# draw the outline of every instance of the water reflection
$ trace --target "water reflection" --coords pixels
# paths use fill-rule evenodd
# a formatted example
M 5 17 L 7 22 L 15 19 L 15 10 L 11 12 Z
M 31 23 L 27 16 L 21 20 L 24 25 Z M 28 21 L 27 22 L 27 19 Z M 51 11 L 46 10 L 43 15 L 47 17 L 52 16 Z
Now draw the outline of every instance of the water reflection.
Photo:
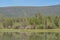
M 0 40 L 60 40 L 60 33 L 53 32 L 53 33 L 48 32 L 44 33 L 39 32 L 37 33 L 36 33 L 32 32 L 34 33 L 22 32 L 0 32 Z

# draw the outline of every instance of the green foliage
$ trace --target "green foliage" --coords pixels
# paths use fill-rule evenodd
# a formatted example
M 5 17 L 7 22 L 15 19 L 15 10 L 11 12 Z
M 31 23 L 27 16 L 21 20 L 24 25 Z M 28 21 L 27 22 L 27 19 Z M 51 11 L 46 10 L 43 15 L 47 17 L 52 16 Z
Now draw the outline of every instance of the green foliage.
M 5 16 L 1 16 L 0 19 L 0 28 L 13 28 L 17 26 L 21 26 L 26 25 L 24 27 L 28 25 L 34 25 L 36 29 L 46 29 L 44 28 L 48 29 L 52 29 L 55 28 L 53 29 L 60 28 L 60 16 L 43 16 L 39 13 L 35 14 L 34 16 L 30 17 L 25 17 L 21 18 L 17 17 L 16 18 L 12 18 Z

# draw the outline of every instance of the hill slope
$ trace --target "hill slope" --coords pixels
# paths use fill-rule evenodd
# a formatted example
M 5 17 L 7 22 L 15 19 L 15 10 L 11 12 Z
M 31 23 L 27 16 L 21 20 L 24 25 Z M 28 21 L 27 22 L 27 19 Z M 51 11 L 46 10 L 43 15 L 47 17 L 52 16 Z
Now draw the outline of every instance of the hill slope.
M 26 16 L 30 16 L 34 15 L 34 14 L 39 12 L 43 15 L 55 15 L 59 16 L 60 14 L 60 5 L 55 5 L 53 6 L 21 6 L 9 7 L 0 7 L 0 14 L 2 14 L 10 16 L 20 16 L 21 17 Z

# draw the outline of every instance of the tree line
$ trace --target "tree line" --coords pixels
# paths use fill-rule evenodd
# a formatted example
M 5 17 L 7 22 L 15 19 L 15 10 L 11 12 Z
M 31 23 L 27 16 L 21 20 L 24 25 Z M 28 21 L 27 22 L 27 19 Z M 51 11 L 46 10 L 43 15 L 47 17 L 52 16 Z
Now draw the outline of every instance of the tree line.
M 60 16 L 44 16 L 39 13 L 37 13 L 31 17 L 21 17 L 23 18 L 19 17 L 13 18 L 5 16 L 0 17 L 0 29 L 6 28 L 11 29 L 56 29 L 60 28 Z

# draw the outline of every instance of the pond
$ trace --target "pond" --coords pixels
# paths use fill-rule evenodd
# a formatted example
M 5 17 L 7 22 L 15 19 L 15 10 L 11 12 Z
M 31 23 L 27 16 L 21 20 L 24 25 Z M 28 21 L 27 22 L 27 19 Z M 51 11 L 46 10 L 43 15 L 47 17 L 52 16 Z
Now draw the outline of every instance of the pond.
M 0 40 L 60 40 L 60 33 L 58 32 L 34 32 L 30 33 L 28 32 L 0 32 Z

